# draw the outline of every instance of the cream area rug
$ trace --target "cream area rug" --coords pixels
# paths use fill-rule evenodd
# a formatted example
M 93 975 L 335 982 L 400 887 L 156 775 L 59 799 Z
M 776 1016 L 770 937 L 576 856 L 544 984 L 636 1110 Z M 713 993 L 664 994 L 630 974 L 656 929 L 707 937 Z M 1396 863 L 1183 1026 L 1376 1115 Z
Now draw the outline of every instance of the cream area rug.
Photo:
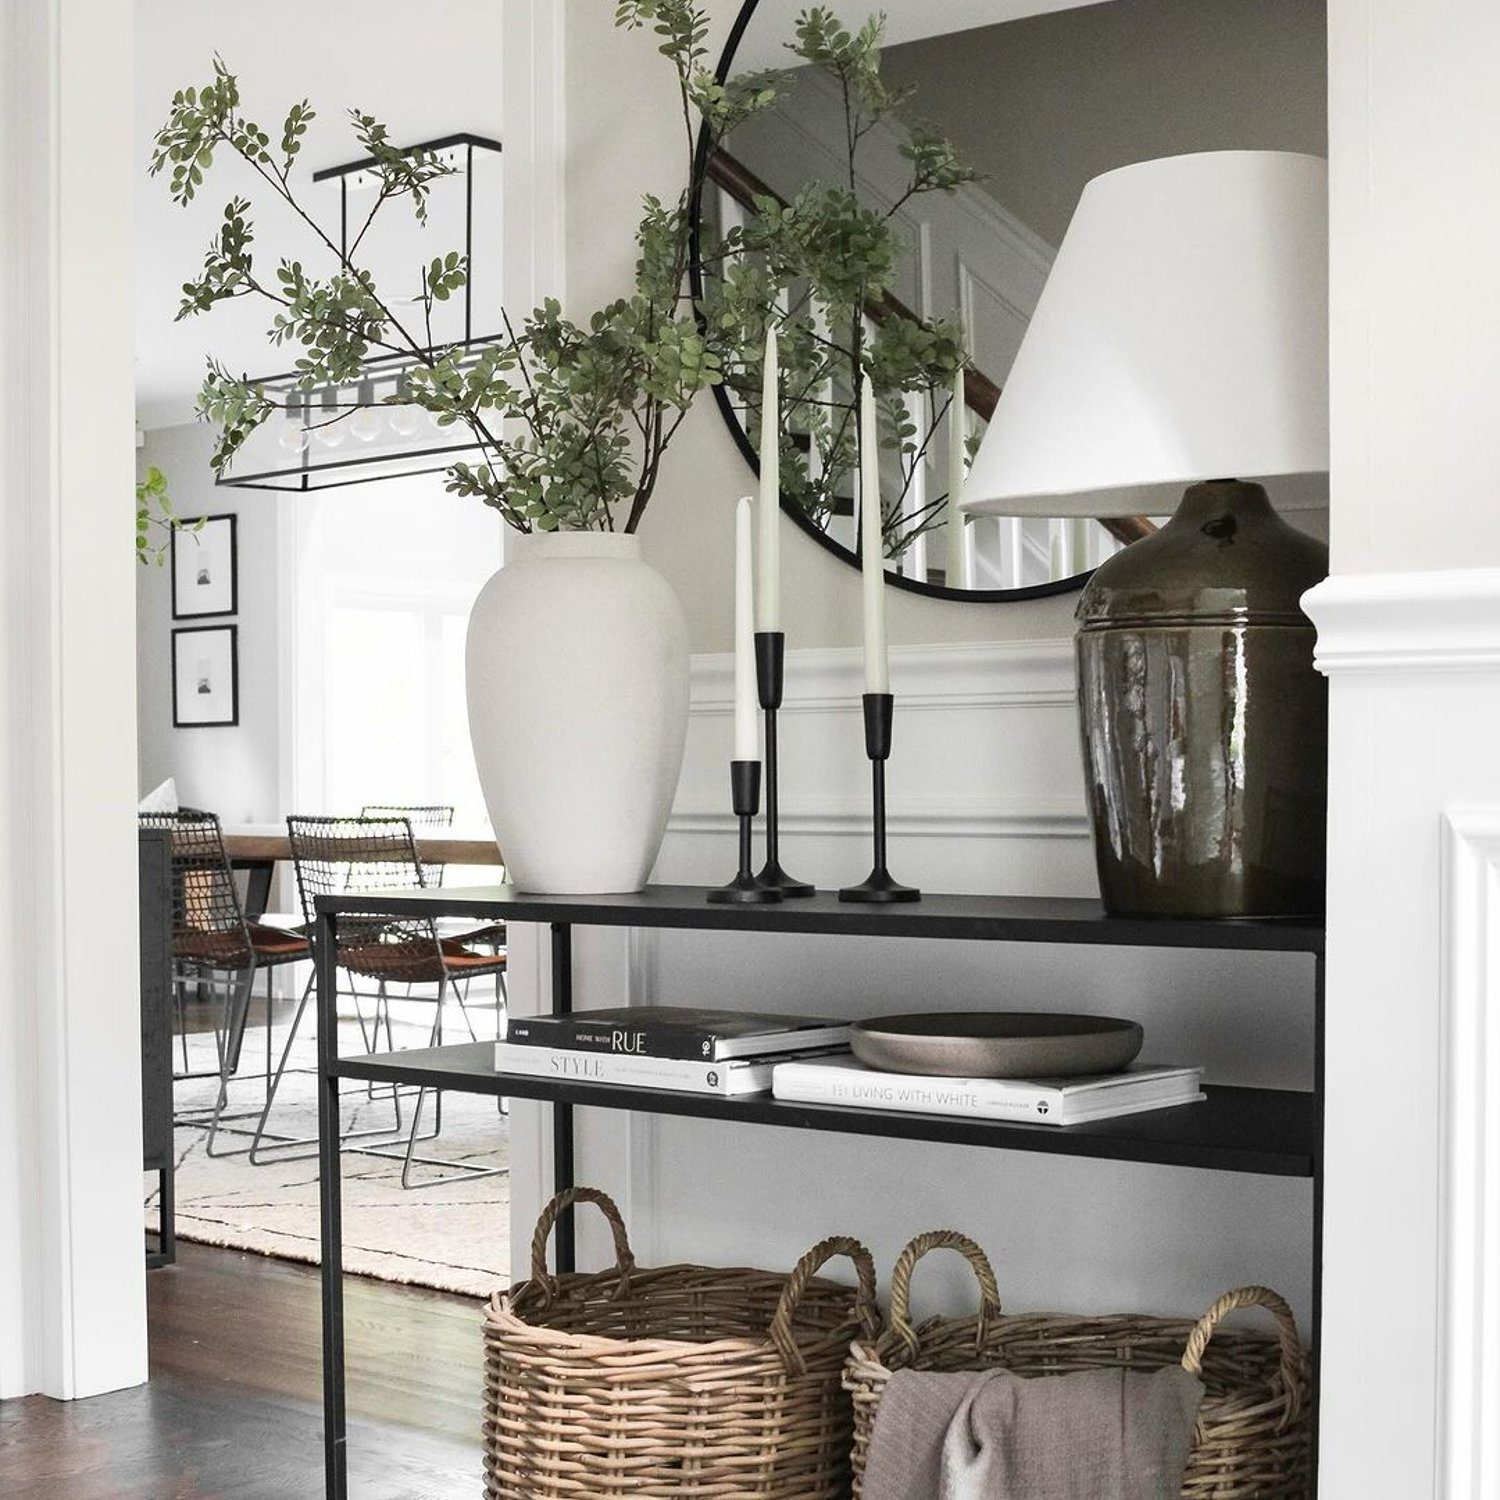
M 346 1145 L 342 1158 L 344 1266 L 347 1272 L 483 1297 L 510 1281 L 507 1122 L 493 1098 L 449 1093 L 442 1097 L 440 1136 L 419 1144 L 418 1153 L 446 1164 L 413 1166 L 414 1188 L 402 1189 L 400 1161 L 355 1149 L 370 1146 L 399 1156 L 416 1101 L 414 1092 L 401 1100 L 403 1135 L 397 1135 L 390 1091 L 345 1082 L 343 1092 Z M 175 1086 L 177 1126 L 176 1229 L 180 1238 L 316 1264 L 319 1260 L 319 1180 L 316 1156 L 251 1165 L 244 1151 L 249 1139 L 221 1127 L 214 1150 L 241 1154 L 208 1156 L 206 1128 L 180 1123 L 186 1114 L 210 1108 L 218 1091 L 217 1078 L 179 1080 Z M 273 1108 L 269 1128 L 286 1137 L 316 1137 L 315 1038 L 310 1006 Z M 265 1027 L 258 998 L 225 1115 L 260 1109 L 264 1095 Z M 392 1030 L 396 1048 L 428 1045 L 433 1009 L 430 1002 L 393 1001 Z M 196 1072 L 218 1066 L 212 1030 L 187 1037 L 189 1065 Z M 468 1014 L 481 1039 L 494 1037 L 494 1005 L 475 1001 Z M 341 1020 L 341 1051 L 366 1051 L 352 1013 Z M 463 1020 L 450 1005 L 446 1040 L 468 1040 Z M 428 1097 L 421 1119 L 424 1135 L 435 1123 L 433 1096 Z M 155 1191 L 145 1204 L 148 1228 L 159 1223 Z M 460 1169 L 464 1165 L 501 1169 L 500 1175 L 477 1177 Z M 290 1008 L 273 1029 L 274 1046 L 280 1051 Z M 232 1122 L 238 1129 L 254 1127 L 250 1118 Z M 362 1141 L 349 1138 L 362 1130 L 376 1132 Z M 179 1043 L 174 1063 L 184 1066 Z

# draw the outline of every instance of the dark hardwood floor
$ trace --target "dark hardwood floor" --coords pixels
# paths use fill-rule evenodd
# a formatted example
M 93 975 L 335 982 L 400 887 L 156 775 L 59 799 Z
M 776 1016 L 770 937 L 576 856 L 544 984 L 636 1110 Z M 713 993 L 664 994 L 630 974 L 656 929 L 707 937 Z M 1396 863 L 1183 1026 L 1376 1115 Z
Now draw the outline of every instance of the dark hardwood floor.
M 322 1494 L 318 1277 L 314 1268 L 182 1242 L 178 1265 L 148 1274 L 152 1379 L 141 1388 L 70 1403 L 37 1398 L 0 1403 L 0 1495 L 6 1500 L 317 1500 Z M 349 1277 L 346 1286 L 350 1493 L 354 1500 L 472 1500 L 481 1493 L 479 1427 L 482 1357 L 479 1306 L 469 1299 Z

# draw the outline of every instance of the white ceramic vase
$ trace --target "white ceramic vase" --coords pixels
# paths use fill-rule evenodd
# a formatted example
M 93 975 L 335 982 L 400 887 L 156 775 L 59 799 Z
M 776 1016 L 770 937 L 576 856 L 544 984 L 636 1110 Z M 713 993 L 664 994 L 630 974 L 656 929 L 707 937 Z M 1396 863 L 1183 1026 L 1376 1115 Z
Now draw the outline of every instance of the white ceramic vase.
M 514 538 L 506 566 L 488 581 L 474 605 L 467 636 L 467 692 L 470 728 L 480 781 L 509 878 L 520 890 L 542 894 L 630 893 L 644 887 L 656 859 L 678 782 L 685 738 L 689 692 L 687 625 L 681 606 L 667 582 L 643 560 L 636 536 L 605 533 L 556 533 Z

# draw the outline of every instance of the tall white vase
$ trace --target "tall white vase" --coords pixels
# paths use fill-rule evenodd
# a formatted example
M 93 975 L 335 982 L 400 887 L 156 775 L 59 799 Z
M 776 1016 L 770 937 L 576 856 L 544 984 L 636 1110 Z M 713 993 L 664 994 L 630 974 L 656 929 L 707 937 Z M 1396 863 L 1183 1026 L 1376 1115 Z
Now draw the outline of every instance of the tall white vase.
M 467 640 L 467 691 L 470 728 L 480 780 L 509 877 L 520 890 L 550 895 L 636 892 L 647 882 L 664 834 L 681 768 L 689 698 L 687 625 L 680 604 L 667 582 L 643 560 L 635 536 L 600 533 L 555 533 L 515 538 L 508 564 L 485 584 L 471 614 Z

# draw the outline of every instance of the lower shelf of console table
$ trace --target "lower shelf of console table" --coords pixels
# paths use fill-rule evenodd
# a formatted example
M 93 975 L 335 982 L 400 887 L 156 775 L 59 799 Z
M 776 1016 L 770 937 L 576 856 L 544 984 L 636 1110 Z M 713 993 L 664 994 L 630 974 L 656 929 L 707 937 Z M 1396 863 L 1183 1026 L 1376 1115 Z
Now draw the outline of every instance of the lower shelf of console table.
M 390 1083 L 537 1101 L 550 1107 L 554 1190 L 574 1181 L 574 1109 L 584 1107 L 767 1126 L 1310 1180 L 1312 1191 L 1313 1297 L 1311 1342 L 1315 1367 L 1321 1297 L 1323 1013 L 1323 929 L 1317 921 L 1213 921 L 1113 918 L 1091 900 L 927 895 L 921 903 L 883 907 L 841 903 L 828 893 L 778 906 L 710 905 L 699 887 L 655 887 L 627 896 L 546 898 L 496 887 L 346 893 L 318 898 L 316 923 L 324 1416 L 326 1500 L 346 1500 L 340 1090 L 345 1083 Z M 573 1008 L 572 932 L 575 925 L 940 941 L 1192 949 L 1301 955 L 1310 960 L 1310 998 L 1314 1019 L 1313 1092 L 1211 1086 L 1203 1103 L 1068 1127 L 778 1101 L 766 1095 L 734 1099 L 506 1074 L 495 1070 L 492 1044 L 478 1043 L 350 1057 L 338 1055 L 336 933 L 340 916 L 527 922 L 550 928 L 551 1007 L 560 1014 Z M 559 1272 L 573 1267 L 572 1217 L 565 1215 L 555 1228 L 555 1263 Z
M 1316 1098 L 1310 1093 L 1234 1087 L 1208 1087 L 1204 1102 L 1097 1122 L 1060 1126 L 781 1101 L 764 1094 L 730 1099 L 678 1091 L 552 1080 L 497 1072 L 490 1043 L 466 1043 L 435 1048 L 341 1058 L 336 1065 L 338 1076 L 352 1080 L 391 1083 L 616 1110 L 717 1120 L 740 1125 L 771 1126 L 1288 1177 L 1312 1177 L 1315 1163 Z

